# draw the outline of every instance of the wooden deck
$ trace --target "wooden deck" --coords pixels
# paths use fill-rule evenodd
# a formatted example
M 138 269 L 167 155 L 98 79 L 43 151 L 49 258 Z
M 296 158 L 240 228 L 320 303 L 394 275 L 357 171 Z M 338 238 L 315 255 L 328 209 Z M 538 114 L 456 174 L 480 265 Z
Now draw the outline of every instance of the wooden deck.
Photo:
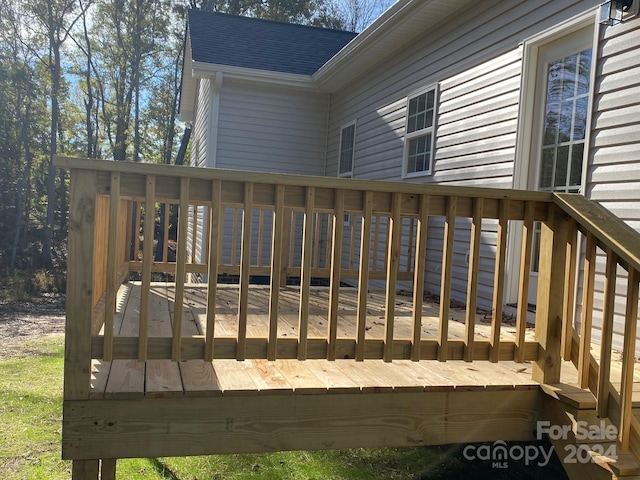
M 186 360 L 178 363 L 167 360 L 148 360 L 142 363 L 135 360 L 92 361 L 91 398 L 122 398 L 223 395 L 256 395 L 260 393 L 343 393 L 442 390 L 458 388 L 485 390 L 530 389 L 538 385 L 531 380 L 531 365 L 511 362 L 468 364 L 463 368 L 442 362 L 421 363 L 398 359 L 391 365 L 381 360 L 369 360 L 365 362 L 341 361 L 280 359 L 276 361 L 217 359 L 210 362 L 199 360 Z M 175 285 L 171 283 L 152 283 L 149 337 L 171 337 Z M 140 304 L 140 283 L 130 282 L 120 287 L 117 300 L 115 336 L 137 336 Z M 185 286 L 185 303 L 182 327 L 184 336 L 206 334 L 205 302 L 207 287 L 199 283 Z M 233 337 L 237 335 L 238 285 L 219 285 L 215 328 L 218 334 Z M 250 337 L 260 338 L 267 336 L 268 318 L 264 313 L 264 305 L 268 303 L 269 287 L 252 285 L 249 290 L 249 317 L 247 326 Z M 298 295 L 296 287 L 287 287 L 282 290 L 278 337 L 297 337 Z M 311 294 L 309 330 L 310 337 L 322 336 L 325 331 L 328 308 L 328 288 L 314 287 Z M 338 338 L 349 338 L 355 336 L 356 288 L 342 288 Z M 370 292 L 367 307 L 367 337 L 378 338 L 383 337 L 384 292 Z M 396 338 L 409 338 L 411 334 L 411 297 L 398 296 L 396 304 Z M 439 304 L 425 303 L 423 307 L 423 337 L 437 336 Z M 464 309 L 452 309 L 449 331 L 452 339 L 464 339 Z M 483 312 L 477 315 L 477 334 L 480 339 L 488 337 L 491 328 Z M 504 341 L 515 336 L 515 329 L 506 325 L 502 332 Z M 533 339 L 533 328 L 527 334 Z
M 278 175 L 73 159 L 57 159 L 58 166 L 71 168 L 62 458 L 73 460 L 73 479 L 97 479 L 99 467 L 105 480 L 114 480 L 116 458 L 196 455 L 307 449 L 431 445 L 535 439 L 537 422 L 542 419 L 568 431 L 568 439 L 552 439 L 556 448 L 592 448 L 577 437 L 576 422 L 608 422 L 618 433 L 610 443 L 621 453 L 615 462 L 592 453 L 604 470 L 589 463 L 564 465 L 571 478 L 615 478 L 640 475 L 640 429 L 636 345 L 640 280 L 640 235 L 605 209 L 579 195 Z M 451 301 L 454 266 L 461 267 L 453 249 L 460 240 L 469 241 L 466 308 L 458 310 Z M 164 250 L 153 251 L 158 205 L 178 211 L 175 260 L 167 251 L 168 216 L 164 218 Z M 535 332 L 527 325 L 527 302 L 533 251 L 538 267 Z M 507 275 L 518 273 L 518 307 L 513 320 L 502 315 Z M 491 313 L 477 313 L 479 275 L 494 276 Z M 624 350 L 620 355 L 613 350 L 614 317 L 624 316 Z M 518 265 L 508 265 L 508 233 L 521 237 Z M 424 296 L 427 275 L 440 283 L 437 306 Z M 217 285 L 219 274 L 236 277 L 239 285 Z M 540 249 L 533 250 L 534 222 L 540 222 Z M 174 279 L 175 283 L 152 283 L 156 271 Z M 270 278 L 269 287 L 250 284 L 254 275 Z M 312 287 L 312 278 L 328 278 L 330 287 Z M 441 262 L 427 261 L 427 251 L 441 253 Z M 205 286 L 186 283 L 197 276 L 208 279 Z M 300 287 L 285 286 L 288 277 L 299 277 Z M 624 294 L 624 312 L 615 311 L 619 295 Z M 599 347 L 591 345 L 595 327 L 599 326 Z M 135 271 L 142 282 L 123 283 Z M 351 230 L 345 230 L 345 213 L 351 217 Z M 595 282 L 603 282 L 603 294 L 596 293 Z M 604 263 L 605 273 L 596 273 L 597 262 Z M 431 228 L 436 217 L 445 228 Z M 358 288 L 344 288 L 345 282 L 355 282 Z M 470 228 L 457 228 L 457 218 Z

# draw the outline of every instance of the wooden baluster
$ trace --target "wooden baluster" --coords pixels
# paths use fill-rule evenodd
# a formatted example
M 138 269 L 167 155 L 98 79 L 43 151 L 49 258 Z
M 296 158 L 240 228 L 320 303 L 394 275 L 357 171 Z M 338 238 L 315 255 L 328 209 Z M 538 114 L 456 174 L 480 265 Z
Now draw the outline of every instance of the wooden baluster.
M 381 217 L 377 214 L 375 217 L 375 227 L 373 241 L 373 258 L 372 267 L 371 271 L 374 272 L 378 271 L 379 251 L 380 226 L 380 221 Z
M 180 183 L 180 193 L 178 217 L 178 238 L 176 262 L 175 293 L 173 327 L 172 356 L 172 361 L 176 362 L 181 360 L 182 338 L 182 327 L 186 262 L 187 235 L 189 207 L 189 192 L 190 182 L 188 177 L 182 177 Z
M 608 417 L 608 403 L 610 379 L 610 372 L 612 348 L 612 339 L 614 318 L 615 300 L 615 293 L 617 270 L 617 255 L 611 249 L 607 249 L 606 256 L 607 256 L 606 265 L 604 293 L 600 353 L 597 390 L 596 398 L 598 417 Z
M 637 270 L 630 268 L 628 279 L 626 299 L 624 341 L 622 365 L 621 388 L 621 413 L 619 437 L 621 445 L 623 451 L 629 451 L 631 421 L 633 404 L 632 404 L 636 341 L 638 316 L 638 307 L 640 274 Z
M 420 195 L 419 204 L 419 209 L 416 229 L 413 289 L 412 333 L 411 358 L 414 361 L 419 361 L 421 353 L 421 333 L 425 275 L 426 255 L 429 203 L 429 195 Z M 413 224 L 410 232 L 413 234 Z
M 134 249 L 133 252 L 133 256 L 132 261 L 139 261 L 139 248 L 140 250 L 139 242 L 140 238 L 141 216 L 141 212 L 142 208 L 141 202 L 137 201 L 138 202 L 134 202 L 134 207 L 136 211 L 135 216 L 135 230 L 133 233 L 134 237 L 133 244 Z
M 571 354 L 573 335 L 574 304 L 575 298 L 576 264 L 577 224 L 574 219 L 570 219 L 569 222 L 566 260 L 565 283 L 565 294 L 562 336 L 562 350 L 563 358 L 566 362 L 571 360 Z
M 483 198 L 476 198 L 474 201 L 474 208 L 470 239 L 471 242 L 469 256 L 466 317 L 465 318 L 465 339 L 464 360 L 472 363 L 474 352 L 475 325 L 478 287 L 479 264 L 481 241 L 483 210 L 484 208 L 484 202 Z
M 584 389 L 589 388 L 590 362 L 592 356 L 590 352 L 591 346 L 592 322 L 593 311 L 594 289 L 596 266 L 596 250 L 597 244 L 595 236 L 591 232 L 587 232 L 587 237 L 583 275 L 583 285 L 582 308 L 579 355 L 578 364 L 578 374 L 580 387 Z
M 355 251 L 356 226 L 356 219 L 354 215 L 350 214 L 349 216 L 350 222 L 350 240 L 349 253 L 348 270 L 353 270 Z
M 109 224 L 106 277 L 104 334 L 103 357 L 104 361 L 111 361 L 113 356 L 114 316 L 116 306 L 117 280 L 117 253 L 119 234 L 120 180 L 120 172 L 112 172 L 110 186 L 109 217 Z
M 283 244 L 284 232 L 286 229 L 284 207 L 284 197 L 285 187 L 282 185 L 275 185 L 275 202 L 273 216 L 271 259 L 270 298 L 269 309 L 269 324 L 268 335 L 267 358 L 272 361 L 277 359 L 277 347 L 279 299 L 280 289 L 282 278 L 283 252 L 287 252 Z
M 163 243 L 162 262 L 166 264 L 168 261 L 168 255 L 169 247 L 168 243 L 169 239 L 169 221 L 170 217 L 171 207 L 169 203 L 164 203 L 164 223 L 163 230 L 164 234 Z
M 314 228 L 314 235 L 313 258 L 313 262 L 312 264 L 314 268 L 318 268 L 319 264 L 320 241 L 321 225 L 321 214 L 317 211 L 314 216 L 315 217 Z
M 289 267 L 293 267 L 294 263 L 295 245 L 296 233 L 297 215 L 295 211 L 291 211 L 289 222 L 290 229 L 289 240 L 289 246 L 288 250 L 289 254 L 289 259 L 287 265 Z
M 526 202 L 525 206 L 523 226 L 518 293 L 518 302 L 516 318 L 516 338 L 515 361 L 521 363 L 525 361 L 525 348 L 526 342 L 525 337 L 527 325 L 529 285 L 530 279 L 534 224 L 535 202 Z
M 136 202 L 129 200 L 125 200 L 125 214 L 124 225 L 125 225 L 124 232 L 124 244 L 123 261 L 126 262 L 134 261 L 136 258 L 132 258 L 133 238 L 134 220 L 134 214 L 133 210 Z
M 360 258 L 358 284 L 357 326 L 356 329 L 356 348 L 355 357 L 357 361 L 363 361 L 365 357 L 365 341 L 367 310 L 367 302 L 369 278 L 369 268 L 371 237 L 371 225 L 373 201 L 373 192 L 368 191 L 364 193 L 360 253 Z
M 409 221 L 408 235 L 407 242 L 408 240 L 407 253 L 407 257 L 406 268 L 405 272 L 411 272 L 411 267 L 413 260 L 413 244 L 414 236 L 415 218 L 412 217 L 408 219 Z
M 245 360 L 246 356 L 246 347 L 248 306 L 251 254 L 252 221 L 253 213 L 253 183 L 247 181 L 244 186 L 244 199 L 242 229 L 242 235 L 239 288 L 238 325 L 237 345 L 236 360 Z
M 239 208 L 232 208 L 232 231 L 231 254 L 231 260 L 230 264 L 233 266 L 238 266 L 237 255 L 237 248 L 238 234 L 237 236 L 238 228 L 238 222 Z
M 151 274 L 153 262 L 153 249 L 155 214 L 155 175 L 147 175 L 145 185 L 145 212 L 143 230 L 144 243 L 143 246 L 142 279 L 142 287 L 140 304 L 140 308 L 138 350 L 138 361 L 142 362 L 147 360 L 149 318 L 150 312 Z
M 221 234 L 223 230 L 221 223 L 223 220 L 221 191 L 222 189 L 220 180 L 213 180 L 211 186 L 211 206 L 209 210 L 208 263 L 207 294 L 206 314 L 207 320 L 205 339 L 205 347 L 204 360 L 208 362 L 212 361 L 213 357 L 215 326 L 216 302 L 218 271 L 218 266 L 220 262 L 218 243 L 221 243 Z
M 383 357 L 384 362 L 391 362 L 393 358 L 393 351 L 395 308 L 396 291 L 401 243 L 401 231 L 402 221 L 401 214 L 402 194 L 395 191 L 392 195 L 392 210 L 389 219 L 389 226 L 387 242 L 388 246 L 387 254 L 386 297 L 385 303 L 386 307 L 385 318 Z
M 536 324 L 535 337 L 540 346 L 538 358 L 533 365 L 532 378 L 539 383 L 558 383 L 560 379 L 561 356 L 559 332 L 561 328 L 563 312 L 565 262 L 566 258 L 567 218 L 556 206 L 550 205 L 550 211 L 547 220 L 541 223 L 540 244 L 540 255 L 538 279 L 538 289 L 536 305 Z
M 287 240 L 283 240 L 283 245 L 280 264 L 281 268 L 280 283 L 280 287 L 284 288 L 287 284 L 289 261 L 288 263 L 289 253 L 293 251 L 293 237 L 289 236 Z M 292 212 L 285 209 L 283 212 L 283 227 L 282 225 L 283 232 L 291 232 Z M 286 187 L 285 192 L 286 194 Z
M 504 284 L 506 269 L 506 250 L 509 209 L 510 203 L 508 199 L 504 199 L 500 201 L 500 210 L 498 224 L 497 241 L 497 245 L 494 278 L 491 338 L 490 341 L 490 361 L 496 364 L 499 360 L 500 350 L 500 336 L 503 312 Z
M 438 342 L 437 359 L 442 362 L 446 362 L 448 355 L 448 328 L 450 305 L 453 256 L 457 202 L 457 197 L 448 197 L 444 233 L 443 252 L 441 282 L 440 305 L 439 317 L 440 315 Z
M 207 262 L 210 256 L 210 250 L 211 246 L 210 235 L 206 235 L 204 231 L 203 233 L 203 237 L 205 237 L 205 249 L 203 258 L 205 263 Z M 204 220 L 207 216 L 210 220 L 211 216 L 211 210 L 210 212 L 211 207 L 202 207 L 205 209 L 203 213 L 203 228 L 205 224 Z M 209 230 L 210 232 L 210 227 Z
M 329 303 L 328 334 L 328 342 L 327 359 L 333 361 L 336 357 L 336 345 L 338 318 L 338 313 L 340 286 L 340 276 L 342 260 L 343 239 L 344 231 L 344 190 L 339 189 L 335 190 L 333 221 L 333 233 L 331 263 L 330 292 Z
M 258 238 L 257 251 L 257 266 L 260 267 L 262 266 L 263 247 L 264 235 L 264 210 L 260 209 L 259 212 Z
M 308 328 L 311 273 L 312 252 L 313 230 L 313 221 L 315 197 L 315 187 L 306 187 L 306 194 L 304 218 L 303 237 L 301 268 L 301 276 L 299 318 L 298 360 L 305 360 L 307 357 L 307 350 Z
M 70 176 L 67 282 L 64 378 L 64 400 L 87 400 L 89 396 L 91 369 L 91 314 L 93 307 L 92 290 L 94 270 L 94 247 L 96 200 L 96 172 L 86 170 L 72 169 Z
M 328 214 L 327 219 L 327 227 L 326 238 L 325 253 L 325 257 L 324 268 L 330 268 L 330 263 L 332 248 L 332 243 L 331 239 L 333 238 L 333 219 Z
M 225 230 L 226 228 L 226 215 L 227 209 L 221 206 L 219 223 L 220 233 L 219 241 L 217 246 L 218 250 L 218 257 L 220 265 L 224 265 L 225 260 L 224 259 Z
M 199 207 L 194 204 L 192 208 L 193 214 L 192 232 L 190 246 L 191 246 L 190 251 L 191 252 L 190 257 L 190 263 L 196 263 L 196 253 L 197 233 L 198 227 Z

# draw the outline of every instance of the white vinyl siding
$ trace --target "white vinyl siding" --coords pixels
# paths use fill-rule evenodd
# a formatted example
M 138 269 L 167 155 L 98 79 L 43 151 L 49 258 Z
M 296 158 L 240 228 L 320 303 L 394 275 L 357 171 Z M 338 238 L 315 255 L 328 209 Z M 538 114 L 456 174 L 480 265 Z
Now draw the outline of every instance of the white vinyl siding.
M 640 48 L 640 18 L 634 18 L 622 24 L 610 27 L 601 27 L 597 74 L 595 85 L 594 112 L 592 123 L 592 148 L 587 167 L 585 195 L 601 204 L 636 230 L 640 231 L 640 143 L 640 57 L 634 53 Z M 626 273 L 619 267 L 616 291 L 614 330 L 614 348 L 621 348 L 624 325 L 623 317 L 626 299 Z M 594 323 L 594 339 L 599 341 L 599 326 L 601 317 L 604 286 L 605 256 L 603 252 L 598 251 L 597 274 L 595 282 Z M 578 283 L 578 302 L 582 297 L 582 275 Z M 580 318 L 581 309 L 579 304 L 576 318 Z
M 207 165 L 207 155 L 209 150 L 207 145 L 208 131 L 210 127 L 210 105 L 211 99 L 209 94 L 210 90 L 210 79 L 200 79 L 198 83 L 198 94 L 196 102 L 195 115 L 195 119 L 192 131 L 190 157 L 190 164 L 193 166 L 198 166 L 202 167 Z
M 256 171 L 316 175 L 323 175 L 326 143 L 327 95 L 295 90 L 254 85 L 236 84 L 225 82 L 222 87 L 220 100 L 217 162 L 216 167 Z
M 338 176 L 343 177 L 352 177 L 353 175 L 355 148 L 356 122 L 351 122 L 350 124 L 346 125 L 341 128 L 340 143 L 338 170 Z
M 194 121 L 190 143 L 191 144 L 189 164 L 193 166 L 202 167 L 208 166 L 208 155 L 210 151 L 208 143 L 208 138 L 210 127 L 210 107 L 211 103 L 210 90 L 210 79 L 200 79 L 197 83 L 198 95 L 196 101 Z M 203 258 L 203 251 L 201 238 L 199 235 L 193 249 L 190 240 L 187 245 L 187 258 L 195 258 L 197 262 Z M 190 207 L 187 229 L 187 238 L 193 239 L 194 222 L 193 207 Z M 202 214 L 199 214 L 197 229 L 201 231 L 202 225 Z M 191 275 L 190 280 L 196 280 L 195 275 Z

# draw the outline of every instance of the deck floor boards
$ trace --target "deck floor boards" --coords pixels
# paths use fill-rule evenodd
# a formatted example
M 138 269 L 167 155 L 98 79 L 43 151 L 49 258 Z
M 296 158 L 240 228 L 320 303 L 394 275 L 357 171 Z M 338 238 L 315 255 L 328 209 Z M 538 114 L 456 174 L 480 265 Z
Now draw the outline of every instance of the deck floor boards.
M 357 363 L 353 360 L 338 360 L 331 362 L 324 360 L 247 360 L 243 361 L 216 359 L 211 362 L 189 360 L 176 363 L 169 360 L 150 360 L 141 363 L 134 360 L 92 361 L 91 398 L 121 398 L 238 395 L 400 392 L 416 392 L 458 388 L 471 389 L 506 389 L 533 388 L 537 385 L 531 380 L 530 364 L 476 362 L 472 364 L 451 362 L 395 360 L 392 364 L 375 359 Z M 158 282 L 151 285 L 149 337 L 171 337 L 174 312 L 175 284 Z M 120 288 L 116 303 L 115 336 L 137 336 L 139 331 L 140 283 L 130 282 Z M 204 335 L 206 326 L 206 286 L 186 285 L 182 335 Z M 215 327 L 216 335 L 235 336 L 237 332 L 238 287 L 234 285 L 219 285 L 217 291 L 216 320 Z M 268 333 L 269 286 L 252 286 L 249 295 L 248 337 L 266 337 Z M 299 303 L 299 288 L 287 287 L 281 290 L 279 314 L 278 337 L 293 338 L 297 337 Z M 309 309 L 309 337 L 326 336 L 329 292 L 327 287 L 313 287 Z M 338 338 L 350 338 L 356 335 L 357 289 L 341 288 L 340 295 Z M 382 292 L 368 292 L 366 338 L 382 338 L 384 334 L 384 296 Z M 396 300 L 395 321 L 395 338 L 411 338 L 411 297 L 398 295 Z M 426 301 L 423 309 L 422 338 L 436 338 L 438 327 L 438 305 Z M 451 339 L 464 338 L 464 310 L 452 308 L 449 330 Z M 486 338 L 491 328 L 480 313 L 477 319 L 477 338 Z M 512 339 L 510 328 L 503 328 L 503 338 Z M 532 329 L 528 334 L 532 339 Z

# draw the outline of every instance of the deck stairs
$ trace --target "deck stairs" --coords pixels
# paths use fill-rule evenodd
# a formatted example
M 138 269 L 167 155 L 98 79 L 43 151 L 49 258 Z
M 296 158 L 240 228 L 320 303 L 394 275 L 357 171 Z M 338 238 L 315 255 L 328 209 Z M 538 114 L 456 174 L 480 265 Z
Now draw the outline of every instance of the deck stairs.
M 545 396 L 543 411 L 543 419 L 549 423 L 537 430 L 545 430 L 539 435 L 550 441 L 570 478 L 590 480 L 614 480 L 619 479 L 640 480 L 640 462 L 632 452 L 624 452 L 620 443 L 617 439 L 617 429 L 610 419 L 597 417 L 596 399 L 591 392 L 566 384 L 540 385 Z M 555 430 L 548 431 L 551 424 Z

